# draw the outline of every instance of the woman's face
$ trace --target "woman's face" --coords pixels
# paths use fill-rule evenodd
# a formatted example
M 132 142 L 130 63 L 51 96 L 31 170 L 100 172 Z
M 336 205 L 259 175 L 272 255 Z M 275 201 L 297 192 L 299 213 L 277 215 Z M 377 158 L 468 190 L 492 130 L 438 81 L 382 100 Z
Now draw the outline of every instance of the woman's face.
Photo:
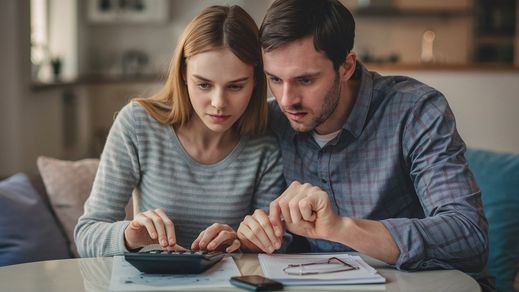
M 227 48 L 223 48 L 197 54 L 187 59 L 186 74 L 185 78 L 191 103 L 198 117 L 206 127 L 215 132 L 222 133 L 230 129 L 235 122 L 239 119 L 246 109 L 252 94 L 254 87 L 254 73 L 253 66 L 243 62 L 237 57 Z

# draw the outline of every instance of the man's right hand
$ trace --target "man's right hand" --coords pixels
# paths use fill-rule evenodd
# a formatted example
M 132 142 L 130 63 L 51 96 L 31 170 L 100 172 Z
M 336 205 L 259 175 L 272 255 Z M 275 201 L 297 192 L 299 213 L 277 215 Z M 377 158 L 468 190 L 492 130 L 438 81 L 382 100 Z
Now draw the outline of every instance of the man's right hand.
M 248 251 L 254 252 L 258 252 L 262 251 L 268 254 L 270 254 L 281 247 L 283 231 L 282 228 L 274 227 L 265 211 L 261 209 L 257 209 L 252 215 L 247 215 L 241 223 L 237 232 L 238 239 L 240 240 L 242 247 Z
M 160 244 L 165 249 L 178 251 L 187 250 L 176 243 L 176 238 L 174 225 L 172 221 L 165 213 L 164 209 L 160 208 L 158 209 L 145 211 L 137 214 L 132 221 L 127 227 L 124 232 L 124 238 L 127 249 L 132 250 L 151 244 Z

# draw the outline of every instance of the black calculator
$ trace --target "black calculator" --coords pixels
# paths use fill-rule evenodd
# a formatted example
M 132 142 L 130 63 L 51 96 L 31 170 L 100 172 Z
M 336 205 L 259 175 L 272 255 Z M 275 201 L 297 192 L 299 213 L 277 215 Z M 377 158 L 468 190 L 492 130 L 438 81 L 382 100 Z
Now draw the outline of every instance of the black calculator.
M 168 251 L 160 249 L 155 249 L 151 250 L 148 250 L 136 252 L 128 252 L 124 253 L 125 260 L 142 272 L 153 274 L 198 274 L 203 272 L 211 267 L 225 257 L 225 253 L 220 251 L 194 251 L 190 250 L 178 252 L 176 251 Z

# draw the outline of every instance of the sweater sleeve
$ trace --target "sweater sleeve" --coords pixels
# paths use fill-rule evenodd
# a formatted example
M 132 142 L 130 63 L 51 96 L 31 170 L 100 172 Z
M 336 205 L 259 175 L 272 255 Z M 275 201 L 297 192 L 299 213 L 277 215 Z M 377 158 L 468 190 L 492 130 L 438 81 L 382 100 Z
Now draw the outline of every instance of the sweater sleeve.
M 117 116 L 107 138 L 91 193 L 84 206 L 84 213 L 80 218 L 75 228 L 74 235 L 79 254 L 83 257 L 108 256 L 120 254 L 126 251 L 124 240 L 124 231 L 130 221 L 123 221 L 125 214 L 125 207 L 130 199 L 133 190 L 140 180 L 140 167 L 138 153 L 138 143 L 135 131 L 135 121 L 132 114 L 132 106 L 138 106 L 130 103 L 122 109 Z
M 256 185 L 252 203 L 252 212 L 256 209 L 261 208 L 268 212 L 270 202 L 277 198 L 284 191 L 285 185 L 283 174 L 283 165 L 280 151 L 278 147 L 277 142 L 271 135 L 268 140 L 269 145 L 261 161 L 261 167 L 260 172 L 256 179 Z

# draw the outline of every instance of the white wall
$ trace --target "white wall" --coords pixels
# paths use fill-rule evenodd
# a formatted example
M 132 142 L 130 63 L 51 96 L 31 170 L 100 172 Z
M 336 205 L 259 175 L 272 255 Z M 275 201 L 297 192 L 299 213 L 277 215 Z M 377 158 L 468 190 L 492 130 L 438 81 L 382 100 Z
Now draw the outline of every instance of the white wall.
M 428 84 L 442 92 L 446 97 L 455 115 L 460 134 L 469 147 L 509 152 L 519 153 L 519 71 L 514 72 L 456 71 L 417 71 L 397 72 L 389 71 L 380 73 L 386 75 L 403 75 L 410 76 Z

